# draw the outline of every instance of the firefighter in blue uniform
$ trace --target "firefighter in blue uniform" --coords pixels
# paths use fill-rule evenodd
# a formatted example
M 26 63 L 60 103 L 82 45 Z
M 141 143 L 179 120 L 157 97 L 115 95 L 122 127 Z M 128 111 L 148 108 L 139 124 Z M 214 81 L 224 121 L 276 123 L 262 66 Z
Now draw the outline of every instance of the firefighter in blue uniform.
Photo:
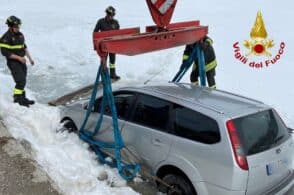
M 202 40 L 194 44 L 187 45 L 184 52 L 183 57 L 183 62 L 188 59 L 193 49 L 196 44 L 200 44 L 200 47 L 203 49 L 205 62 L 205 69 L 207 81 L 210 88 L 216 88 L 215 75 L 216 74 L 215 69 L 217 65 L 215 53 L 212 45 L 213 43 L 212 39 L 210 37 L 206 36 L 202 39 Z M 198 85 L 199 69 L 198 63 L 198 59 L 196 58 L 193 65 L 191 74 L 190 75 L 190 80 L 193 85 Z
M 117 30 L 121 27 L 120 26 L 118 21 L 114 19 L 115 13 L 115 8 L 111 6 L 110 6 L 106 8 L 105 13 L 106 11 L 106 16 L 103 18 L 99 19 L 95 27 L 94 32 L 105 31 L 113 30 Z M 116 55 L 112 53 L 109 53 L 109 59 L 110 77 L 113 79 L 120 79 L 120 77 L 116 74 L 115 63 Z
M 26 56 L 31 64 L 34 65 L 34 62 L 25 43 L 25 39 L 23 34 L 19 30 L 21 24 L 21 20 L 15 16 L 11 16 L 5 21 L 8 26 L 8 30 L 0 39 L 0 46 L 2 55 L 6 57 L 7 61 L 8 68 L 10 69 L 11 73 L 16 84 L 13 92 L 14 102 L 19 104 L 19 105 L 28 107 L 35 102 L 26 98 L 25 91 L 24 89 L 26 84 L 27 69 L 26 62 Z

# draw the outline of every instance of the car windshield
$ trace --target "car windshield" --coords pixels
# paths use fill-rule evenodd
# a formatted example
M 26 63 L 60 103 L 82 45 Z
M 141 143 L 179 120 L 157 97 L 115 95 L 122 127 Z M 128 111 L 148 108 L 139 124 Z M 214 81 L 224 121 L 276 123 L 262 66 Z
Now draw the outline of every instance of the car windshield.
M 250 155 L 258 153 L 267 150 L 276 146 L 288 139 L 290 136 L 287 128 L 282 121 L 278 114 L 273 110 L 268 110 L 242 117 L 233 120 L 234 124 L 239 135 L 240 140 L 243 148 L 244 155 Z

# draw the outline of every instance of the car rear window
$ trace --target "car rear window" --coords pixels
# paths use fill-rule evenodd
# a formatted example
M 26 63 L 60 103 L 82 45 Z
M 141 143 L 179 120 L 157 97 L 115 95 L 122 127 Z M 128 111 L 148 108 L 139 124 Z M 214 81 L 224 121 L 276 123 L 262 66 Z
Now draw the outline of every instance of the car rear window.
M 175 105 L 173 110 L 174 114 L 173 127 L 174 134 L 191 140 L 207 144 L 212 144 L 216 143 L 220 141 L 220 132 L 216 121 L 213 119 L 209 117 L 202 114 L 179 105 Z
M 267 150 L 276 146 L 288 139 L 290 136 L 286 126 L 284 124 L 277 113 L 273 110 L 267 110 L 261 112 L 242 117 L 233 120 L 235 126 L 239 136 L 243 149 L 244 155 L 250 155 L 258 153 Z

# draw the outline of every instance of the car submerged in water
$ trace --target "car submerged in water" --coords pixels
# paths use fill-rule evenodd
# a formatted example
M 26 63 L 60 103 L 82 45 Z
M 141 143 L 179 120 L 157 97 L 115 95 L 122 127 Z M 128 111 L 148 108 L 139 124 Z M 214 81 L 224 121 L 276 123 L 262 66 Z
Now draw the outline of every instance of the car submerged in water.
M 195 87 L 189 84 L 169 83 L 169 84 L 145 86 L 123 87 L 118 88 L 113 91 L 114 99 L 117 111 L 119 129 L 127 149 L 134 155 L 141 165 L 173 188 L 168 188 L 158 183 L 159 190 L 168 194 L 201 195 L 234 195 L 283 194 L 293 189 L 294 181 L 293 160 L 294 142 L 290 134 L 294 131 L 286 127 L 279 115 L 273 108 L 259 101 L 223 91 L 211 89 L 204 87 Z M 71 103 L 63 107 L 61 122 L 68 130 L 78 132 L 84 120 L 89 98 Z M 106 106 L 103 121 L 98 134 L 95 136 L 95 140 L 111 143 L 114 142 L 112 119 L 109 107 Z M 101 91 L 97 96 L 94 106 L 85 129 L 94 129 L 98 119 L 102 98 Z M 114 151 L 106 149 L 102 151 L 113 157 Z M 122 156 L 126 162 L 127 157 Z

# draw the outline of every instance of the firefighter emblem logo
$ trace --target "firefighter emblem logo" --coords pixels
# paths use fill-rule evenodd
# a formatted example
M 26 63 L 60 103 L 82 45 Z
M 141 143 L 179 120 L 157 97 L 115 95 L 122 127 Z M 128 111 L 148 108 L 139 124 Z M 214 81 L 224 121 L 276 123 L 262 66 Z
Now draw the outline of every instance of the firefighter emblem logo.
M 281 58 L 284 53 L 285 46 L 285 42 L 280 42 L 279 47 L 276 47 L 274 42 L 272 39 L 268 39 L 268 36 L 265 25 L 262 15 L 261 11 L 258 11 L 255 21 L 250 33 L 250 39 L 244 41 L 243 45 L 246 51 L 242 51 L 242 47 L 239 46 L 239 42 L 235 42 L 233 45 L 234 53 L 235 58 L 242 63 L 247 65 L 252 68 L 261 68 L 268 67 L 277 63 Z M 272 55 L 274 48 L 276 55 Z M 254 60 L 250 60 L 251 57 Z
M 263 55 L 265 55 L 269 57 L 273 55 L 267 50 L 274 46 L 274 43 L 272 39 L 267 39 L 267 33 L 262 16 L 262 15 L 261 11 L 258 11 L 256 18 L 255 23 L 251 30 L 250 35 L 251 39 L 249 40 L 245 40 L 244 45 L 246 48 L 250 50 L 250 52 L 246 54 L 246 57 L 248 57 L 253 54 L 258 56 Z

